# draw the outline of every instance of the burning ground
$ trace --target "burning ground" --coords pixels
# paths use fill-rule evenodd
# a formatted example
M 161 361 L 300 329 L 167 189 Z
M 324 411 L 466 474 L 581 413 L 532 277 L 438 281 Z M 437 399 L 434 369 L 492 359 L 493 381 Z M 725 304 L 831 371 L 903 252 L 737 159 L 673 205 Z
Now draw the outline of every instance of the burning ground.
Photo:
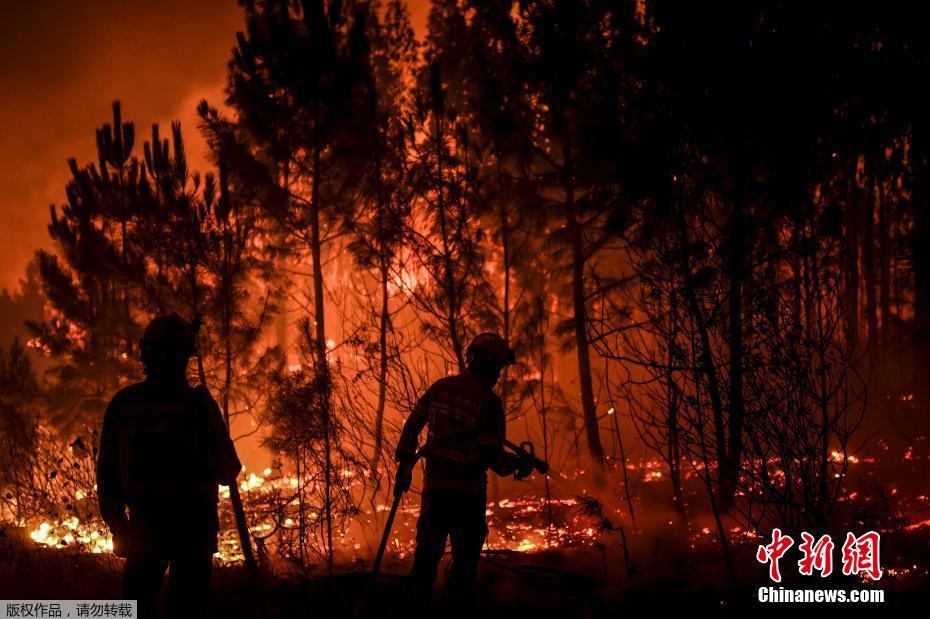
M 584 473 L 568 477 L 554 472 L 547 502 L 543 478 L 536 476 L 526 483 L 507 483 L 498 488 L 501 497 L 487 502 L 489 533 L 480 570 L 485 610 L 490 616 L 505 616 L 520 609 L 573 617 L 606 616 L 640 607 L 677 606 L 712 610 L 750 608 L 755 586 L 766 584 L 766 568 L 753 559 L 757 545 L 767 543 L 768 530 L 746 528 L 727 517 L 727 535 L 741 581 L 735 588 L 728 580 L 712 515 L 706 507 L 698 472 L 685 474 L 685 513 L 672 507 L 665 467 L 661 461 L 647 460 L 630 464 L 636 525 L 622 496 L 596 490 Z M 326 576 L 324 555 L 302 565 L 291 558 L 297 524 L 291 517 L 261 516 L 262 510 L 295 490 L 297 479 L 267 468 L 259 472 L 242 471 L 240 487 L 264 567 L 258 595 L 267 617 L 290 616 L 298 607 L 312 607 L 314 616 L 345 616 L 351 613 L 390 504 L 373 500 L 337 531 L 338 563 L 334 576 Z M 840 577 L 830 578 L 838 587 L 879 586 L 887 590 L 889 603 L 900 606 L 916 605 L 927 582 L 930 497 L 920 492 L 929 461 L 923 436 L 914 445 L 897 449 L 880 440 L 857 456 L 847 455 L 850 491 L 838 499 L 858 515 L 860 527 L 872 526 L 878 517 L 892 525 L 881 528 L 883 577 L 879 583 Z M 113 556 L 108 531 L 93 518 L 94 508 L 83 500 L 76 501 L 72 516 L 58 521 L 40 520 L 26 527 L 6 527 L 2 541 L 3 597 L 48 597 L 50 583 L 33 577 L 36 572 L 57 571 L 54 595 L 104 598 L 117 596 L 120 560 Z M 372 616 L 390 616 L 404 606 L 402 577 L 411 564 L 419 497 L 406 496 L 392 532 L 382 576 L 374 593 L 378 602 Z M 244 568 L 226 488 L 221 488 L 221 533 L 215 580 L 215 610 L 223 616 L 244 616 L 242 593 L 250 587 Z M 782 563 L 790 585 L 807 586 L 787 559 Z M 304 516 L 319 528 L 320 514 L 311 510 Z M 901 482 L 884 483 L 889 474 Z
M 243 1 L 222 97 L 197 104 L 195 125 L 161 127 L 116 100 L 87 131 L 85 146 L 97 152 L 52 170 L 29 170 L 28 178 L 68 178 L 48 216 L 49 243 L 36 253 L 21 295 L 0 295 L 0 304 L 42 305 L 19 339 L 0 349 L 0 509 L 4 596 L 112 597 L 119 562 L 97 514 L 95 474 L 101 417 L 113 393 L 141 379 L 139 337 L 156 314 L 203 317 L 189 379 L 210 389 L 246 466 L 235 487 L 222 491 L 217 609 L 243 608 L 242 558 L 229 507 L 239 492 L 264 579 L 256 595 L 283 617 L 318 600 L 322 615 L 344 615 L 360 589 L 391 500 L 394 448 L 405 418 L 435 380 L 467 369 L 469 341 L 482 332 L 497 332 L 517 354 L 497 385 L 511 441 L 531 441 L 553 473 L 522 483 L 492 479 L 486 504 L 490 530 L 482 571 L 491 608 L 503 615 L 526 603 L 541 614 L 594 615 L 660 602 L 724 609 L 746 605 L 767 573 L 754 556 L 776 527 L 793 536 L 879 532 L 884 575 L 878 583 L 832 575 L 837 585 L 878 586 L 903 603 L 926 593 L 930 412 L 930 148 L 926 100 L 918 79 L 930 62 L 921 13 L 879 2 L 861 14 L 844 3 L 743 2 L 716 12 L 703 3 L 571 1 L 435 2 L 419 37 L 403 0 Z M 380 608 L 389 613 L 411 559 L 417 492 L 406 497 L 389 543 Z M 207 145 L 203 166 L 187 153 L 195 142 Z M 799 577 L 785 558 L 791 585 L 827 582 Z

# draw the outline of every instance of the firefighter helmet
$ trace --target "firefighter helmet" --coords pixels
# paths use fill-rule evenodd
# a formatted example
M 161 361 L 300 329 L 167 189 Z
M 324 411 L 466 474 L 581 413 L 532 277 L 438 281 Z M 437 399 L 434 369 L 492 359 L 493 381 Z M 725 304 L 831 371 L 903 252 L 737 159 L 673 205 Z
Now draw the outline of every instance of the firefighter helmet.
M 473 361 L 498 363 L 502 365 L 512 365 L 516 363 L 515 354 L 514 350 L 510 348 L 505 340 L 495 333 L 491 332 L 485 332 L 476 336 L 469 345 L 466 352 L 467 361 L 470 365 Z
M 147 350 L 156 350 L 177 352 L 191 356 L 196 353 L 195 335 L 190 323 L 176 313 L 161 315 L 153 319 L 146 328 L 140 341 L 140 345 L 143 351 Z

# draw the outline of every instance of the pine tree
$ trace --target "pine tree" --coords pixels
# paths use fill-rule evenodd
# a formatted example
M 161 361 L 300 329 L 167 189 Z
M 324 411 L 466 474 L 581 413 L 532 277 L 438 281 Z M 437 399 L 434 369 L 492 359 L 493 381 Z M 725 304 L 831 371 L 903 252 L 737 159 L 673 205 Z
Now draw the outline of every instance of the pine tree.
M 361 318 L 363 323 L 378 325 L 373 345 L 366 337 L 365 358 L 373 351 L 378 359 L 372 370 L 377 386 L 373 439 L 372 471 L 377 472 L 384 442 L 384 422 L 387 399 L 389 363 L 395 345 L 391 303 L 394 274 L 400 267 L 400 255 L 406 227 L 409 223 L 411 198 L 406 187 L 404 160 L 406 154 L 402 122 L 407 86 L 416 58 L 417 47 L 405 4 L 394 0 L 387 5 L 383 18 L 374 10 L 366 9 L 357 13 L 352 42 L 360 67 L 354 90 L 356 134 L 351 148 L 359 169 L 365 171 L 360 181 L 354 212 L 343 220 L 349 240 L 348 248 L 358 266 L 375 274 L 376 288 L 370 303 L 374 316 L 367 313 Z M 366 295 L 369 287 L 363 286 Z
M 309 403 L 322 418 L 325 493 L 323 509 L 328 568 L 333 566 L 333 485 L 338 483 L 331 456 L 335 448 L 332 393 L 333 379 L 329 364 L 325 309 L 324 254 L 349 212 L 354 179 L 345 150 L 353 89 L 359 64 L 349 37 L 357 14 L 351 3 L 305 0 L 296 5 L 278 0 L 269 0 L 246 5 L 246 33 L 240 34 L 230 67 L 229 102 L 238 112 L 238 136 L 249 146 L 238 150 L 256 154 L 251 162 L 243 161 L 244 168 L 265 167 L 266 195 L 276 197 L 264 202 L 266 213 L 284 232 L 284 240 L 310 259 L 313 338 L 309 339 L 316 385 L 322 395 Z M 230 174 L 237 174 L 230 161 Z
M 134 361 L 129 357 L 141 328 L 132 312 L 139 290 L 145 287 L 145 272 L 129 238 L 140 202 L 134 200 L 146 191 L 145 172 L 139 162 L 130 158 L 134 137 L 133 124 L 122 122 L 120 104 L 113 104 L 114 121 L 97 131 L 98 163 L 80 167 L 73 158 L 68 163 L 72 177 L 66 188 L 67 202 L 59 208 L 52 205 L 49 233 L 58 248 L 55 254 L 42 250 L 36 253 L 39 273 L 51 310 L 45 321 L 29 323 L 43 351 L 59 360 L 54 370 L 57 380 L 54 406 L 59 412 L 56 422 L 65 425 L 80 422 L 89 413 L 101 410 L 104 398 L 129 377 L 135 375 Z
M 481 251 L 482 231 L 479 225 L 477 203 L 479 196 L 476 156 L 471 138 L 473 129 L 463 111 L 454 106 L 455 96 L 447 99 L 447 92 L 456 93 L 454 77 L 442 74 L 444 51 L 421 68 L 414 106 L 408 113 L 405 123 L 411 189 L 418 199 L 414 217 L 420 225 L 409 228 L 408 242 L 420 267 L 428 274 L 430 285 L 411 290 L 411 300 L 420 313 L 420 320 L 433 341 L 444 354 L 444 359 L 459 371 L 465 370 L 465 351 L 469 336 L 494 327 L 494 298 L 485 275 L 485 257 Z

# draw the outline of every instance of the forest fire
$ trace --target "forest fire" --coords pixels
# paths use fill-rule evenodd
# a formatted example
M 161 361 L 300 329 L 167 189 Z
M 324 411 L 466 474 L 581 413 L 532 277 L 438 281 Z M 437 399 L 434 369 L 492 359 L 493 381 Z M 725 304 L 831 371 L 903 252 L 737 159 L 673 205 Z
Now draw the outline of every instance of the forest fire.
M 597 549 L 610 539 L 611 531 L 579 509 L 579 502 L 575 497 L 547 498 L 540 495 L 537 482 L 532 489 L 519 491 L 519 498 L 505 498 L 488 502 L 486 511 L 490 532 L 485 548 L 485 552 L 506 551 L 524 553 L 585 548 Z M 85 552 L 104 553 L 113 551 L 112 536 L 99 521 L 82 521 L 73 516 L 64 520 L 38 522 L 28 534 L 35 543 L 49 547 L 72 548 Z M 338 556 L 348 564 L 362 560 L 368 555 L 389 503 L 375 502 L 373 508 L 362 508 L 349 527 L 341 528 L 336 536 Z M 259 473 L 244 470 L 238 483 L 247 506 L 264 504 L 271 496 L 281 492 L 293 492 L 300 482 L 295 475 L 277 474 L 269 467 Z M 388 547 L 389 553 L 402 560 L 411 556 L 415 545 L 415 526 L 420 509 L 413 498 L 402 508 Z M 228 564 L 242 563 L 243 556 L 227 502 L 230 497 L 229 487 L 220 486 L 224 518 L 216 560 Z M 279 523 L 273 518 L 262 519 L 256 512 L 250 512 L 249 526 L 253 535 L 260 539 L 270 537 L 279 530 L 297 529 L 296 519 L 288 517 Z M 665 463 L 653 459 L 639 462 L 629 462 L 627 468 L 640 476 L 640 482 L 646 484 L 668 483 L 663 471 Z M 873 476 L 880 470 L 880 461 L 877 457 L 851 455 L 832 451 L 832 462 L 869 465 L 862 475 Z M 710 526 L 690 526 L 690 548 L 716 544 L 717 534 Z M 732 544 L 753 544 L 762 538 L 762 531 L 735 526 L 727 530 Z M 930 508 L 930 496 L 921 495 L 908 498 L 901 506 L 906 512 L 916 514 Z M 573 482 L 567 488 L 583 490 L 583 470 L 565 480 Z M 915 531 L 927 528 L 930 524 L 928 519 L 902 525 L 904 530 Z M 856 502 L 860 492 L 852 491 L 836 500 Z M 684 480 L 697 481 L 697 468 L 683 473 Z M 610 516 L 621 522 L 626 516 L 618 507 Z M 906 447 L 903 460 L 913 460 L 914 447 Z M 319 511 L 308 511 L 307 517 L 319 525 Z M 892 573 L 901 576 L 917 569 L 903 567 Z M 354 471 L 347 469 L 340 473 L 348 479 L 354 476 Z M 276 552 L 273 543 L 264 547 L 266 552 Z M 861 496 L 862 503 L 868 503 L 873 497 Z M 772 475 L 784 477 L 782 472 L 775 468 Z M 93 495 L 92 488 L 77 495 Z
M 554 472 L 551 480 L 560 491 L 548 499 L 541 493 L 543 478 L 536 478 L 528 488 L 518 489 L 486 504 L 486 514 L 490 531 L 483 553 L 492 560 L 515 553 L 527 557 L 557 555 L 579 557 L 616 553 L 643 552 L 626 550 L 628 544 L 635 548 L 658 536 L 654 531 L 685 526 L 689 551 L 698 555 L 715 555 L 720 542 L 718 530 L 699 511 L 689 507 L 685 524 L 676 513 L 667 521 L 655 523 L 640 520 L 640 527 L 632 526 L 625 506 L 593 512 L 582 508 L 589 488 L 595 487 L 580 468 L 570 475 Z M 238 483 L 249 517 L 250 532 L 259 543 L 263 555 L 286 556 L 293 551 L 293 536 L 299 527 L 296 514 L 292 509 L 286 517 L 264 511 L 262 506 L 288 499 L 301 484 L 297 476 L 268 467 L 258 471 L 242 470 Z M 108 554 L 114 550 L 110 532 L 87 510 L 87 520 L 76 517 L 36 522 L 28 535 L 36 545 L 72 552 Z M 362 563 L 370 556 L 390 505 L 382 499 L 368 502 L 333 535 L 336 555 L 343 570 Z M 403 503 L 386 550 L 398 569 L 411 559 L 415 546 L 416 521 L 421 511 L 415 496 Z M 638 512 L 649 512 L 645 497 L 654 489 L 666 492 L 668 487 L 668 464 L 652 458 L 627 462 L 628 473 L 641 485 L 633 504 Z M 892 539 L 901 535 L 927 535 L 930 519 L 919 520 L 920 514 L 930 508 L 930 498 L 925 494 L 911 495 L 909 490 L 895 497 L 902 514 L 913 514 L 894 527 L 881 530 Z M 220 487 L 221 527 L 216 564 L 231 566 L 242 565 L 243 555 L 233 522 L 228 487 Z M 836 466 L 845 465 L 855 479 L 871 479 L 883 470 L 883 458 L 895 458 L 880 446 L 877 453 L 845 454 L 837 449 L 829 454 Z M 887 556 L 882 586 L 892 590 L 909 586 L 929 576 L 925 565 Z M 727 527 L 726 534 L 732 549 L 751 549 L 764 541 L 767 531 L 735 524 Z M 702 471 L 683 462 L 681 467 L 689 503 L 697 502 Z M 867 483 L 837 499 L 861 505 L 865 514 L 876 497 L 867 492 Z M 362 489 L 371 472 L 344 469 L 338 474 L 351 486 Z M 912 465 L 927 457 L 918 448 L 925 441 L 919 438 L 915 445 L 904 447 L 899 460 Z M 309 508 L 305 516 L 314 528 L 322 525 L 320 511 Z M 95 495 L 92 486 L 74 494 L 84 502 Z M 622 538 L 618 532 L 625 522 L 627 529 Z M 870 587 L 873 583 L 864 577 L 859 580 Z M 571 496 L 574 491 L 585 494 Z
M 592 528 L 590 519 L 577 514 L 577 501 L 572 498 L 546 500 L 531 493 L 516 499 L 504 499 L 488 503 L 486 513 L 489 521 L 490 535 L 485 548 L 490 551 L 509 551 L 529 553 L 552 549 L 594 546 L 604 532 Z M 29 532 L 29 537 L 38 544 L 51 547 L 70 548 L 92 553 L 113 552 L 112 536 L 100 522 L 82 522 L 75 516 L 62 521 L 41 521 Z M 296 476 L 272 476 L 271 469 L 265 468 L 262 477 L 250 471 L 239 484 L 247 503 L 260 503 L 271 493 L 296 488 L 298 483 Z M 402 559 L 411 555 L 415 544 L 415 524 L 420 510 L 416 504 L 403 508 L 389 547 L 391 553 Z M 363 558 L 371 548 L 371 529 L 366 537 L 360 529 L 354 527 L 339 531 L 337 536 L 339 553 L 344 561 L 351 562 Z M 243 556 L 232 522 L 227 519 L 220 535 L 220 548 L 214 557 L 224 563 L 242 563 Z M 272 521 L 250 520 L 250 529 L 257 538 L 264 538 L 278 526 L 285 529 L 297 527 L 295 519 L 287 518 L 277 525 Z M 389 504 L 377 503 L 373 510 L 363 510 L 358 518 L 376 527 L 381 523 L 380 516 L 390 508 Z M 220 498 L 229 500 L 229 487 L 220 487 Z M 551 507 L 555 521 L 550 527 L 545 521 Z M 310 520 L 319 520 L 318 512 L 308 512 Z
M 183 123 L 150 124 L 167 116 L 135 95 L 68 116 L 104 120 L 85 129 L 77 154 L 55 170 L 8 168 L 57 191 L 20 292 L 0 294 L 0 309 L 13 327 L 0 350 L 0 578 L 6 596 L 117 597 L 139 598 L 140 615 L 154 617 L 164 564 L 170 564 L 167 609 L 178 603 L 178 586 L 190 585 L 196 616 L 288 615 L 322 595 L 321 618 L 401 613 L 401 599 L 436 609 L 458 596 L 481 616 L 512 616 L 520 604 L 541 615 L 610 616 L 676 602 L 740 614 L 763 603 L 761 589 L 875 593 L 908 602 L 926 594 L 930 511 L 930 243 L 930 109 L 916 79 L 930 64 L 919 15 L 873 3 L 868 11 L 748 1 L 721 11 L 696 2 L 554 0 L 414 2 L 416 24 L 406 0 L 245 0 L 211 82 L 223 91 L 186 88 Z M 97 588 L 65 579 L 54 593 L 21 576 L 31 570 L 77 574 Z M 210 573 L 230 595 L 208 598 Z M 144 75 L 159 90 L 166 76 Z M 440 582 L 449 598 L 429 597 Z M 53 134 L 59 118 L 41 122 Z

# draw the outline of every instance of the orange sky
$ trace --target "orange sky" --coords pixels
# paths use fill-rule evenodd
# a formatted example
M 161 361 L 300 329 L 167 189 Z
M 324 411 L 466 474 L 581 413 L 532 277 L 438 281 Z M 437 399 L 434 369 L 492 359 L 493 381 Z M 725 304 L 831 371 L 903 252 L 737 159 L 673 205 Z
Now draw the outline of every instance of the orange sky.
M 234 0 L 15 0 L 0 3 L 0 117 L 0 244 L 4 257 L 0 266 L 0 288 L 16 288 L 36 248 L 51 246 L 46 231 L 49 204 L 62 202 L 68 174 L 66 159 L 73 155 L 83 164 L 95 156 L 94 130 L 110 118 L 110 103 L 117 98 L 123 102 L 124 118 L 136 122 L 137 146 L 148 136 L 153 121 L 165 125 L 177 118 L 184 126 L 190 162 L 197 167 L 203 165 L 203 146 L 194 129 L 194 107 L 201 98 L 221 102 L 226 66 L 236 30 L 241 27 L 241 11 Z M 411 0 L 413 22 L 419 33 L 423 29 L 429 0 Z

